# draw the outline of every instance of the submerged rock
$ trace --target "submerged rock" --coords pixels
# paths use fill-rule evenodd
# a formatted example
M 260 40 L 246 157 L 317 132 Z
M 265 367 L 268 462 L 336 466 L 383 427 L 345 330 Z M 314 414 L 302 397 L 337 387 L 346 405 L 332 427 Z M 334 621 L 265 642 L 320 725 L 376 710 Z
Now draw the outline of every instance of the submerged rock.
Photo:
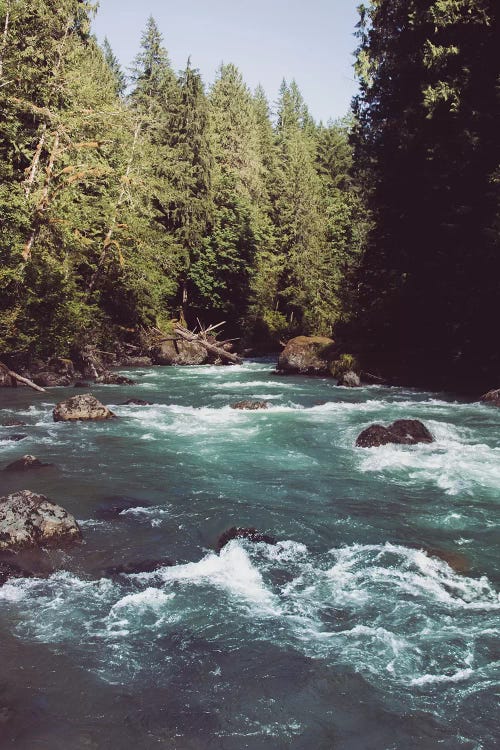
M 132 399 L 134 398 L 123 401 L 121 405 L 135 405 L 142 406 L 153 405 L 152 402 L 146 401 L 148 400 L 138 399 Z
M 488 404 L 498 407 L 500 407 L 500 389 L 494 389 L 496 390 L 491 390 L 485 394 L 481 397 L 481 401 Z
M 4 427 L 13 427 L 26 426 L 26 423 L 22 421 L 14 419 L 9 419 L 11 420 L 8 420 L 1 425 Z
M 90 384 L 88 382 L 84 381 L 76 381 L 73 387 L 76 388 L 82 388 L 86 389 L 90 388 Z
M 96 515 L 99 519 L 106 520 L 111 520 L 117 518 L 125 511 L 135 508 L 146 508 L 151 507 L 151 503 L 142 499 L 126 496 L 115 496 L 104 499 L 110 502 L 110 505 L 102 506 L 96 510 Z
M 81 531 L 74 517 L 63 508 L 47 499 L 45 496 L 36 494 L 28 490 L 22 490 L 10 495 L 0 498 L 0 551 L 7 550 L 15 550 L 27 547 L 60 546 L 81 540 Z
M 252 400 L 243 400 L 233 404 L 231 406 L 232 409 L 243 410 L 257 410 L 268 409 L 268 403 L 264 401 Z
M 249 540 L 255 543 L 262 542 L 272 545 L 277 545 L 277 540 L 273 537 L 263 533 L 252 527 L 232 527 L 224 532 L 219 538 L 216 545 L 216 551 L 220 552 L 226 544 L 228 544 L 231 540 L 240 538 Z
M 347 371 L 338 378 L 337 385 L 352 388 L 361 387 L 361 381 L 359 376 L 353 371 Z
M 116 417 L 116 415 L 94 397 L 90 394 L 74 396 L 57 404 L 53 411 L 53 418 L 55 422 L 64 421 L 73 421 L 104 420 Z
M 387 427 L 377 424 L 372 425 L 361 432 L 356 441 L 356 446 L 365 448 L 372 447 L 377 447 L 388 444 L 414 445 L 418 443 L 431 443 L 435 441 L 432 435 L 422 422 L 418 420 L 398 420 Z
M 146 573 L 151 573 L 165 567 L 171 567 L 176 564 L 169 558 L 161 558 L 154 560 L 148 560 L 126 563 L 106 568 L 104 572 L 106 576 L 126 575 Z
M 423 550 L 428 556 L 437 558 L 445 562 L 456 572 L 462 574 L 468 573 L 471 571 L 472 567 L 471 563 L 463 553 L 459 552 L 434 548 L 430 548 L 424 547 Z
M 278 373 L 283 374 L 325 375 L 331 376 L 330 368 L 336 356 L 336 346 L 332 339 L 320 336 L 300 336 L 289 340 L 278 359 Z
M 27 434 L 20 434 L 14 433 L 16 434 L 9 434 L 3 435 L 2 434 L 1 439 L 8 441 L 17 442 L 27 438 Z
M 24 455 L 24 456 L 9 464 L 2 471 L 25 471 L 33 469 L 45 468 L 49 468 L 54 467 L 54 464 L 44 463 L 34 456 L 30 455 Z

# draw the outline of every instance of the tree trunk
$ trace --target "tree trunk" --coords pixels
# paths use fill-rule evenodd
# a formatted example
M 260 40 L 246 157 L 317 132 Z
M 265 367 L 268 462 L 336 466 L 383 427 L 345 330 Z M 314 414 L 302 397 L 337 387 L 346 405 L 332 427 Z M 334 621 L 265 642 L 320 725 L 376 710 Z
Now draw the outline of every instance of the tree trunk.
M 9 28 L 10 16 L 10 4 L 9 0 L 7 0 L 6 7 L 6 13 L 4 27 L 2 36 L 2 40 L 0 52 L 0 80 L 3 76 L 3 59 L 7 45 L 8 32 Z
M 45 389 L 37 385 L 30 380 L 12 371 L 4 364 L 0 361 L 0 369 L 7 373 L 8 376 L 13 380 L 22 383 L 35 390 L 41 392 L 45 392 Z
M 31 192 L 37 172 L 41 154 L 45 141 L 47 126 L 45 122 L 42 127 L 42 132 L 36 148 L 29 173 L 25 185 L 25 195 L 27 199 Z

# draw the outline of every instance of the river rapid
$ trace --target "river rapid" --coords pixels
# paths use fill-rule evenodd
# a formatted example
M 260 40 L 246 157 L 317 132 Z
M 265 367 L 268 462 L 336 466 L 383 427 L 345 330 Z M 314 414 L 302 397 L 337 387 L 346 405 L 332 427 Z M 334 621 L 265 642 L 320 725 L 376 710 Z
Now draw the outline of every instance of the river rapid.
M 56 571 L 47 576 L 10 581 L 0 589 L 0 746 L 28 750 L 154 750 L 286 750 L 492 750 L 498 746 L 500 662 L 498 518 L 500 478 L 500 409 L 462 402 L 445 395 L 398 388 L 340 389 L 333 380 L 272 375 L 273 363 L 262 359 L 231 367 L 155 368 L 125 372 L 138 380 L 135 386 L 97 386 L 91 391 L 121 418 L 105 423 L 52 423 L 53 404 L 80 391 L 59 388 L 40 395 L 23 388 L 0 390 L 1 420 L 22 419 L 27 437 L 19 444 L 0 439 L 0 468 L 27 452 L 57 466 L 23 476 L 0 475 L 1 495 L 23 487 L 45 494 L 75 515 L 81 525 L 85 543 L 47 556 Z M 373 422 L 388 423 L 401 418 L 420 418 L 436 437 L 433 444 L 362 449 L 353 447 L 359 432 Z M 214 550 L 219 534 L 233 525 L 255 527 L 276 537 L 276 546 L 234 539 L 218 555 Z M 112 574 L 110 566 L 162 557 L 175 562 L 148 574 Z M 235 411 L 229 405 L 246 397 L 269 401 L 268 411 Z M 431 551 L 454 552 L 465 572 L 457 572 Z M 129 397 L 150 400 L 151 406 L 119 406 Z

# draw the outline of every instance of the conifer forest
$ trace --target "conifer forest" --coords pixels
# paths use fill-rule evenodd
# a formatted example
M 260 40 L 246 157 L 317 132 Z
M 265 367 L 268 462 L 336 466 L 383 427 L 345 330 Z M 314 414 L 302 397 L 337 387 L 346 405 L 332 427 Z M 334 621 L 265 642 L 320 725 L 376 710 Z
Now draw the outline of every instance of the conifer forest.
M 16 359 L 67 355 L 91 341 L 108 350 L 120 338 L 132 342 L 149 326 L 167 330 L 171 320 L 209 325 L 224 320 L 227 334 L 239 338 L 241 346 L 260 353 L 276 350 L 281 342 L 300 334 L 330 335 L 375 372 L 391 372 L 407 383 L 490 384 L 500 365 L 497 339 L 500 219 L 498 6 L 491 0 L 374 0 L 361 6 L 353 44 L 360 87 L 350 112 L 338 122 L 315 122 L 295 81 L 283 81 L 277 102 L 269 102 L 263 89 L 250 90 L 235 64 L 222 64 L 212 85 L 204 84 L 193 57 L 179 73 L 170 65 L 167 40 L 151 16 L 146 23 L 132 70 L 123 70 L 107 41 L 101 48 L 90 30 L 95 6 L 85 0 L 1 0 L 0 7 L 0 351 Z

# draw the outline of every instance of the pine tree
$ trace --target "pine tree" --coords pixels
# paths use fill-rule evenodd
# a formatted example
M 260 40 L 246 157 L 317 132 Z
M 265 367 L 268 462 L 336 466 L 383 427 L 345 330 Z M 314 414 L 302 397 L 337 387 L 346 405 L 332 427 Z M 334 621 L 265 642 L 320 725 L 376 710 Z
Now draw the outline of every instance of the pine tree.
M 483 323 L 496 313 L 495 283 L 490 281 L 498 277 L 498 234 L 493 230 L 498 214 L 498 190 L 493 177 L 500 158 L 495 122 L 498 112 L 498 60 L 495 34 L 498 12 L 492 1 L 448 0 L 398 2 L 381 1 L 362 8 L 358 70 L 361 76 L 361 94 L 356 103 L 358 125 L 355 137 L 357 174 L 364 182 L 374 220 L 360 275 L 359 336 L 366 332 L 364 347 L 375 354 L 388 349 L 394 360 L 407 360 L 405 376 L 426 378 L 426 371 L 456 372 L 456 379 L 468 381 L 484 367 L 485 375 L 497 366 L 498 354 Z
M 179 79 L 177 98 L 158 130 L 158 143 L 164 150 L 164 160 L 158 167 L 158 186 L 153 198 L 153 204 L 157 213 L 157 220 L 171 236 L 176 248 L 179 290 L 179 302 L 183 316 L 189 320 L 191 299 L 196 287 L 196 279 L 192 272 L 193 265 L 202 257 L 212 209 L 212 155 L 210 142 L 208 106 L 202 81 L 198 71 L 192 68 L 189 62 Z
M 121 67 L 119 62 L 112 49 L 108 39 L 105 36 L 103 44 L 103 50 L 105 59 L 113 75 L 116 82 L 116 91 L 119 96 L 123 96 L 126 88 L 126 77 Z

